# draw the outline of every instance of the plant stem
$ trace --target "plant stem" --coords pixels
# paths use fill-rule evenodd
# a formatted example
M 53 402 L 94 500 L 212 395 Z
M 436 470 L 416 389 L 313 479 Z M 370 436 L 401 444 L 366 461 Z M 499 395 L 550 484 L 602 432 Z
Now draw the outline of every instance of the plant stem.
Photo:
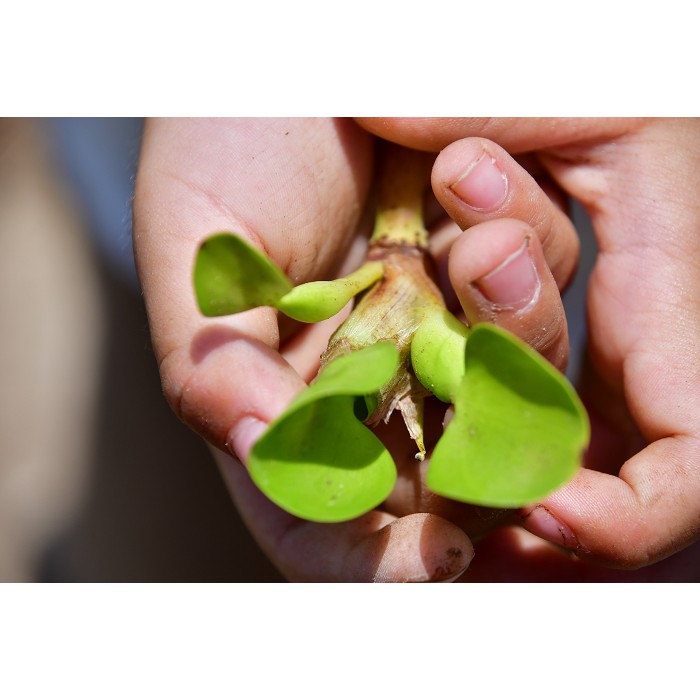
M 405 246 L 423 249 L 427 247 L 428 233 L 423 221 L 423 196 L 428 183 L 429 165 L 425 154 L 386 142 L 380 142 L 378 155 L 377 210 L 374 230 L 369 244 L 384 247 Z
M 369 243 L 368 261 L 382 261 L 383 277 L 361 298 L 351 314 L 332 336 L 320 363 L 323 367 L 338 356 L 381 342 L 391 342 L 399 352 L 399 365 L 394 375 L 378 392 L 376 406 L 365 421 L 369 426 L 388 421 L 395 408 L 401 412 L 406 426 L 418 449 L 416 459 L 423 460 L 426 454 L 423 433 L 424 397 L 431 393 L 419 383 L 410 366 L 410 349 L 412 338 L 429 309 L 444 309 L 443 297 L 426 269 L 428 233 L 423 221 L 423 197 L 429 181 L 430 162 L 429 155 L 381 141 L 377 158 L 377 211 L 374 230 Z

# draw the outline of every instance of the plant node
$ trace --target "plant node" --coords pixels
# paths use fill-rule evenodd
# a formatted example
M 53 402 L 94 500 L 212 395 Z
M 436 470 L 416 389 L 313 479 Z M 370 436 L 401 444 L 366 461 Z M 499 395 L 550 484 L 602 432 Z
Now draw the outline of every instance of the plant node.
M 422 218 L 422 201 L 427 182 L 424 162 L 402 147 L 384 144 L 377 189 L 377 214 L 367 256 L 368 261 L 379 261 L 383 264 L 384 276 L 364 293 L 346 321 L 333 334 L 321 359 L 322 368 L 338 357 L 381 342 L 391 342 L 399 352 L 399 365 L 393 377 L 380 389 L 376 408 L 364 422 L 373 427 L 381 421 L 387 422 L 395 409 L 400 411 L 409 433 L 419 449 L 415 459 L 422 461 L 426 454 L 423 436 L 423 405 L 425 397 L 431 394 L 416 378 L 411 365 L 411 345 L 416 332 L 428 313 L 446 309 L 444 299 L 432 277 L 432 262 L 427 251 L 427 233 Z

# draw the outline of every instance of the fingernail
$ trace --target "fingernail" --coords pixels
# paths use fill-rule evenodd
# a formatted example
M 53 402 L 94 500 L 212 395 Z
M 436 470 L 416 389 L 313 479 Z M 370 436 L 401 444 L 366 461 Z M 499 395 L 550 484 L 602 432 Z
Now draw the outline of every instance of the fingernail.
M 536 296 L 540 287 L 540 281 L 536 270 L 534 261 L 529 250 L 529 235 L 518 249 L 492 271 L 477 280 L 473 283 L 482 294 L 491 302 L 500 306 L 514 308 L 521 308 L 530 303 Z
M 246 416 L 240 420 L 230 431 L 226 445 L 233 454 L 245 464 L 247 461 L 248 455 L 253 446 L 260 436 L 268 427 L 265 423 L 251 416 Z
M 469 206 L 478 211 L 488 211 L 494 209 L 504 201 L 507 192 L 508 182 L 505 173 L 498 166 L 495 158 L 484 152 L 478 159 L 474 161 L 451 187 L 455 194 Z
M 566 525 L 559 520 L 544 506 L 538 505 L 531 511 L 522 517 L 522 526 L 531 533 L 541 538 L 560 546 L 573 551 L 580 551 L 584 549 L 574 532 Z

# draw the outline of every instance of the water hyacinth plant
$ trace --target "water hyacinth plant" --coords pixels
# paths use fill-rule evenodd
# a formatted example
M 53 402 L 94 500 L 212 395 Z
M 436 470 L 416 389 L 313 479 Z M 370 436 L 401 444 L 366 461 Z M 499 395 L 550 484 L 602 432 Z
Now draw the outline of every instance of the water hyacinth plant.
M 395 146 L 384 150 L 377 182 L 377 214 L 364 265 L 348 276 L 337 280 L 309 282 L 295 287 L 275 263 L 234 233 L 217 233 L 204 241 L 198 251 L 194 267 L 194 289 L 200 310 L 206 317 L 231 314 L 269 305 L 298 322 L 315 323 L 337 314 L 353 297 L 357 300 L 351 313 L 330 338 L 316 378 L 269 427 L 254 446 L 249 457 L 249 472 L 256 485 L 273 501 L 292 514 L 315 522 L 337 522 L 355 518 L 383 503 L 396 481 L 396 468 L 390 453 L 370 428 L 400 411 L 420 462 L 428 457 L 427 486 L 435 493 L 464 503 L 501 508 L 519 507 L 535 502 L 570 480 L 577 470 L 589 437 L 588 417 L 572 386 L 557 369 L 512 334 L 487 323 L 468 328 L 447 310 L 443 296 L 433 280 L 421 208 L 426 182 L 412 152 Z M 429 394 L 454 407 L 454 416 L 428 456 L 423 431 L 423 403 Z

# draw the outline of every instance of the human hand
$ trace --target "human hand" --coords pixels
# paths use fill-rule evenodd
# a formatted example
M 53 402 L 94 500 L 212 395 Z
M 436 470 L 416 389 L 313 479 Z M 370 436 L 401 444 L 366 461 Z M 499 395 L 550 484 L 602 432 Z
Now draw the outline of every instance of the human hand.
M 224 320 L 206 321 L 197 314 L 191 296 L 189 267 L 199 240 L 216 230 L 234 230 L 253 239 L 260 232 L 264 248 L 296 282 L 336 275 L 350 248 L 369 180 L 369 138 L 352 124 L 304 123 L 292 120 L 290 128 L 272 121 L 237 122 L 230 126 L 221 121 L 205 124 L 178 122 L 151 126 L 146 134 L 136 202 L 137 255 L 166 393 L 181 417 L 212 442 L 244 457 L 259 433 L 314 373 L 318 357 L 331 330 L 330 323 L 282 335 L 282 358 L 274 352 L 278 339 L 273 315 L 261 310 Z M 455 237 L 455 226 L 436 219 L 432 242 L 445 282 L 449 274 L 469 320 L 490 319 L 520 334 L 561 367 L 567 354 L 566 330 L 557 287 L 563 287 L 574 268 L 577 243 L 573 228 L 524 170 L 494 143 L 472 139 L 455 144 L 438 158 L 432 175 L 436 197 L 467 234 L 457 236 L 447 263 L 447 253 Z M 383 508 L 353 522 L 329 526 L 299 521 L 278 510 L 255 490 L 238 464 L 218 454 L 240 511 L 261 545 L 285 575 L 294 580 L 428 580 L 454 578 L 470 561 L 472 550 L 464 531 L 477 536 L 511 519 L 513 514 L 489 512 L 439 499 L 426 492 L 416 475 L 421 470 L 395 447 L 400 476 L 396 489 Z M 435 124 L 375 123 L 367 126 L 408 145 L 435 148 L 441 129 L 452 141 L 454 127 L 478 128 L 453 121 Z M 486 145 L 507 180 L 481 167 L 481 188 L 472 192 L 478 212 L 459 202 L 449 187 Z M 479 544 L 480 560 L 489 564 L 489 552 L 515 548 L 512 530 L 500 530 Z M 533 265 L 498 266 L 525 244 Z M 542 509 L 537 509 L 524 524 L 543 535 L 542 524 Z M 497 578 L 498 570 L 483 566 L 466 577 Z M 577 542 L 566 529 L 569 547 L 589 546 L 578 530 Z M 512 558 L 526 572 L 535 556 Z M 257 171 L 250 166 L 271 152 L 275 154 Z M 506 181 L 501 201 L 486 201 Z M 572 568 L 568 557 L 555 565 L 559 571 Z M 613 141 L 635 125 L 625 125 L 620 134 L 609 127 Z M 559 513 L 549 501 L 544 502 L 550 513 Z M 519 289 L 518 299 L 502 296 Z M 385 438 L 393 445 L 390 425 Z M 245 373 L 230 369 L 245 364 Z M 320 165 L 323 178 L 313 178 Z M 498 267 L 502 274 L 486 275 Z
M 135 250 L 150 321 L 154 349 L 159 363 L 165 395 L 179 416 L 220 450 L 216 453 L 241 514 L 270 558 L 287 577 L 294 580 L 367 580 L 380 575 L 380 560 L 395 551 L 396 566 L 389 566 L 387 577 L 421 579 L 446 566 L 441 561 L 449 551 L 449 564 L 461 570 L 472 545 L 456 526 L 425 514 L 399 520 L 385 512 L 374 512 L 354 522 L 331 527 L 300 521 L 279 510 L 254 488 L 241 466 L 225 453 L 239 455 L 244 461 L 257 436 L 315 374 L 334 322 L 278 328 L 276 313 L 264 308 L 225 318 L 204 319 L 196 306 L 192 286 L 192 266 L 199 243 L 213 232 L 225 230 L 240 233 L 276 261 L 296 284 L 314 278 L 332 278 L 361 260 L 363 237 L 357 235 L 372 175 L 372 138 L 350 120 L 173 120 L 146 124 L 135 201 Z M 440 550 L 432 563 L 431 550 Z
M 580 556 L 574 557 L 513 530 L 498 531 L 478 544 L 478 555 L 469 571 L 469 579 L 594 580 L 698 580 L 700 569 L 697 541 L 700 524 L 700 478 L 696 470 L 700 455 L 700 389 L 697 340 L 700 323 L 700 247 L 697 234 L 700 210 L 695 193 L 700 183 L 700 124 L 697 120 L 495 119 L 455 119 L 447 120 L 361 120 L 369 130 L 408 146 L 442 151 L 434 167 L 433 186 L 439 201 L 462 228 L 474 226 L 458 238 L 452 253 L 471 247 L 473 257 L 463 256 L 451 278 L 470 321 L 487 319 L 508 327 L 538 348 L 538 329 L 547 327 L 545 316 L 534 318 L 530 328 L 512 326 L 513 317 L 486 306 L 468 283 L 475 277 L 470 264 L 496 243 L 481 236 L 483 221 L 501 219 L 509 196 L 527 201 L 527 190 L 511 181 L 505 203 L 480 213 L 464 205 L 448 188 L 484 144 L 504 170 L 511 161 L 507 153 L 479 139 L 493 139 L 542 177 L 547 191 L 556 197 L 561 191 L 579 200 L 589 212 L 600 252 L 588 288 L 588 359 L 579 389 L 591 415 L 593 435 L 585 466 L 574 481 L 545 500 L 540 507 L 522 511 L 524 528 Z M 551 231 L 524 215 L 538 232 L 549 264 L 558 280 L 557 259 L 550 251 Z

